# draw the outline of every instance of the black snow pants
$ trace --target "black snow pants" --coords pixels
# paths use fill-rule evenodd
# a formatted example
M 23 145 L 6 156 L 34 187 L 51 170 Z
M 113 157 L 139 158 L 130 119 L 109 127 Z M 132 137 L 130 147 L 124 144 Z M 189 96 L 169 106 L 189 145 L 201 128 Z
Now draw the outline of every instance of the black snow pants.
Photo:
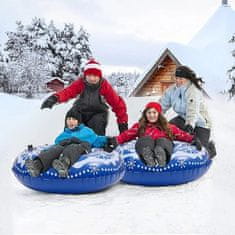
M 66 146 L 57 145 L 53 145 L 53 146 L 46 150 L 44 150 L 39 154 L 38 158 L 41 162 L 43 166 L 42 172 L 47 171 L 52 165 L 53 160 L 54 160 L 60 157 L 61 156 L 67 157 L 70 161 L 70 165 L 69 167 L 73 165 L 79 158 L 80 156 L 88 151 L 89 153 L 90 149 L 90 144 L 87 142 L 82 142 L 78 144 L 70 144 Z
M 194 130 L 194 134 L 200 141 L 203 146 L 207 149 L 208 149 L 208 147 L 210 136 L 210 129 L 201 127 L 195 127 Z M 183 130 L 185 129 L 185 121 L 182 117 L 178 116 L 169 121 L 171 122 L 170 123 L 175 125 L 179 128 Z
M 82 120 L 84 124 L 94 130 L 94 132 L 98 135 L 105 136 L 106 129 L 108 121 L 108 111 L 106 112 L 91 114 L 85 114 L 87 113 L 82 114 Z
M 140 158 L 141 158 L 143 151 L 143 149 L 147 146 L 149 146 L 153 152 L 156 146 L 160 146 L 165 150 L 167 158 L 167 163 L 171 160 L 171 156 L 173 151 L 173 142 L 170 140 L 166 138 L 160 138 L 156 140 L 153 140 L 150 136 L 146 136 L 144 137 L 140 137 L 136 142 L 135 147 L 136 151 Z
M 107 111 L 99 112 L 98 113 L 84 112 L 81 113 L 82 123 L 89 127 L 89 128 L 93 129 L 93 130 L 97 135 L 101 135 L 104 136 L 105 134 L 108 121 L 108 109 Z M 73 109 L 77 109 L 76 105 L 75 107 L 74 105 L 69 111 Z M 66 119 L 65 121 L 65 127 L 66 125 Z

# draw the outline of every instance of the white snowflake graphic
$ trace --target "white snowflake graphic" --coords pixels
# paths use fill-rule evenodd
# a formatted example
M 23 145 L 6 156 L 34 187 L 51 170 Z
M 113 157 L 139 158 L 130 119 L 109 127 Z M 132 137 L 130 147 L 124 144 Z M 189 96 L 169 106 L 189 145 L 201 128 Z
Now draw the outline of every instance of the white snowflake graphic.
M 187 164 L 188 163 L 184 160 L 178 160 L 177 162 L 180 168 L 185 168 Z
M 91 173 L 94 175 L 97 175 L 98 174 L 100 170 L 96 165 L 91 165 L 93 166 L 89 166 L 91 167 L 89 168 Z
M 126 164 L 126 165 L 129 170 L 133 170 L 136 166 L 136 161 L 133 159 L 129 159 Z

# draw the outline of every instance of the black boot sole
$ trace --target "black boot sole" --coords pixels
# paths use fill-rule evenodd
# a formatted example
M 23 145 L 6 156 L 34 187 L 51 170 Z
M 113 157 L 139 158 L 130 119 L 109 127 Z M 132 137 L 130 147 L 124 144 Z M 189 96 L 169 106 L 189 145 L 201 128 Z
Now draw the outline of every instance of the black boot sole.
M 160 148 L 155 148 L 154 152 L 156 161 L 157 161 L 159 166 L 162 167 L 166 165 L 167 163 L 167 157 L 164 149 Z
M 68 169 L 66 165 L 65 167 L 65 164 L 58 159 L 55 159 L 52 164 L 53 168 L 58 172 L 59 176 L 59 177 L 63 178 L 67 178 L 68 176 Z
M 29 159 L 25 161 L 25 166 L 28 171 L 29 175 L 32 177 L 38 177 L 40 174 L 40 170 L 36 169 L 35 166 L 34 161 Z
M 154 158 L 154 154 L 150 148 L 144 148 L 141 156 L 147 166 L 153 167 L 157 165 L 157 164 Z

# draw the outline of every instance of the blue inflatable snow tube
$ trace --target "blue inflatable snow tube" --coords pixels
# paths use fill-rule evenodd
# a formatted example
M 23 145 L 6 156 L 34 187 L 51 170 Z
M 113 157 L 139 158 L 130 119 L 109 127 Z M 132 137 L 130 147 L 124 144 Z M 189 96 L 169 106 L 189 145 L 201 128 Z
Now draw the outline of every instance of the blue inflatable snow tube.
M 118 148 L 120 155 L 124 160 L 126 168 L 125 174 L 121 181 L 130 184 L 142 185 L 151 186 L 161 186 L 174 185 L 186 183 L 197 179 L 206 173 L 210 166 L 212 162 L 209 158 L 206 150 L 199 151 L 194 148 L 196 147 L 184 142 L 174 141 L 174 148 L 171 161 L 164 167 L 149 167 L 144 164 L 139 158 L 135 150 L 135 141 L 132 141 L 123 145 Z
M 93 149 L 91 153 L 82 155 L 78 161 L 69 169 L 69 176 L 66 178 L 59 178 L 57 173 L 55 169 L 51 168 L 47 171 L 43 173 L 41 173 L 39 177 L 31 177 L 25 167 L 25 160 L 29 159 L 33 159 L 38 156 L 41 151 L 49 147 L 50 146 L 40 146 L 31 151 L 25 150 L 17 157 L 13 165 L 12 169 L 17 179 L 25 186 L 35 190 L 52 193 L 71 194 L 94 192 L 102 190 L 111 186 L 120 181 L 124 174 L 125 168 L 123 160 L 120 157 L 118 152 L 114 151 L 110 153 L 105 152 L 99 149 Z

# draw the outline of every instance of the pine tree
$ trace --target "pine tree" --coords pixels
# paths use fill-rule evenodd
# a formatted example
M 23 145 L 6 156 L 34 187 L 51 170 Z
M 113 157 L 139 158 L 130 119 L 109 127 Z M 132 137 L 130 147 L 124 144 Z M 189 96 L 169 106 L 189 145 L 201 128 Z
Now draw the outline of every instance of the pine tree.
M 231 69 L 228 70 L 229 76 L 229 78 L 231 82 L 231 88 L 228 90 L 229 96 L 230 99 L 235 96 L 235 62 L 234 64 L 231 68 Z M 229 42 L 231 43 L 235 43 L 235 33 Z M 232 55 L 235 59 L 235 48 L 232 52 Z
M 8 90 L 8 81 L 6 69 L 6 62 L 4 60 L 3 53 L 0 52 L 0 88 L 3 92 L 7 92 Z
M 77 76 L 81 71 L 81 66 L 84 59 L 88 59 L 91 55 L 91 51 L 89 47 L 88 40 L 88 35 L 84 29 L 80 28 L 79 32 L 77 33 L 74 32 L 74 26 L 71 24 L 65 24 L 64 29 L 61 31 L 58 39 L 58 43 L 56 45 L 56 49 L 57 57 L 59 62 L 58 67 L 59 67 L 58 74 L 57 75 L 64 78 L 66 80 L 72 75 Z
M 139 74 L 135 72 L 134 73 L 128 72 L 130 73 L 116 72 L 118 73 L 113 73 L 108 76 L 108 79 L 110 83 L 114 86 L 120 96 L 126 97 L 129 93 L 130 89 L 132 88 L 139 76 Z
M 52 76 L 58 76 L 67 80 L 71 77 L 76 77 L 80 73 L 81 67 L 83 60 L 88 59 L 91 55 L 91 51 L 89 47 L 89 43 L 88 36 L 87 32 L 81 27 L 78 33 L 75 33 L 73 24 L 65 24 L 63 30 L 57 29 L 52 20 L 48 26 L 43 19 L 38 18 L 34 18 L 30 25 L 24 26 L 19 20 L 17 23 L 17 27 L 16 32 L 7 32 L 8 40 L 6 44 L 5 50 L 7 53 L 10 62 L 15 61 L 22 57 L 24 51 L 36 53 L 41 56 L 44 56 L 49 66 Z
M 27 48 L 29 43 L 29 36 L 25 30 L 25 28 L 21 21 L 18 21 L 16 22 L 17 26 L 16 32 L 7 32 L 8 39 L 6 43 L 5 44 L 5 49 L 4 49 L 7 53 L 9 61 L 16 61 L 22 54 L 25 48 Z
M 18 93 L 22 93 L 28 98 L 34 97 L 34 95 L 44 91 L 45 90 L 46 82 L 50 77 L 50 72 L 48 67 L 45 58 L 37 53 L 29 51 L 24 51 L 21 57 L 14 61 L 9 62 L 8 68 L 9 86 L 10 92 Z

